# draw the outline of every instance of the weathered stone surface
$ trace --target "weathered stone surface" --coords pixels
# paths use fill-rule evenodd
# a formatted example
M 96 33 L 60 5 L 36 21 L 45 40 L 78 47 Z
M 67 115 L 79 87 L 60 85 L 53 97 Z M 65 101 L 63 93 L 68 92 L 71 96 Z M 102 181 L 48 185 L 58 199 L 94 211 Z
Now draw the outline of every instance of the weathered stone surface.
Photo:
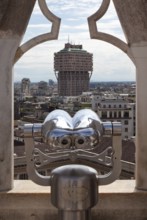
M 147 1 L 145 0 L 113 0 L 118 16 L 123 29 L 129 44 L 135 43 L 143 41 L 147 41 Z
M 45 187 L 39 186 L 35 184 L 30 181 L 21 181 L 17 180 L 14 185 L 15 185 L 14 189 L 8 192 L 0 193 L 0 219 L 7 220 L 30 220 L 34 219 L 39 220 L 49 220 L 47 219 L 57 220 L 58 218 L 57 209 L 51 204 L 50 187 Z M 147 192 L 141 191 L 135 191 L 134 187 L 136 182 L 133 180 L 128 181 L 124 180 L 119 180 L 109 185 L 99 187 L 99 200 L 96 206 L 92 210 L 92 220 L 109 220 L 111 219 L 116 220 L 145 220 L 147 216 Z
M 10 37 L 10 36 L 14 37 L 14 35 L 17 35 L 22 36 L 27 26 L 29 18 L 32 12 L 32 10 L 36 1 L 37 0 L 26 1 L 28 0 L 7 0 L 5 4 L 3 4 L 3 9 L 1 13 L 2 14 L 0 22 L 0 37 Z M 7 5 L 7 9 L 6 7 Z
M 1 21 L 3 17 L 6 12 L 8 5 L 9 0 L 1 0 L 0 3 L 0 24 L 1 22 Z
M 0 1 L 2 8 L 0 8 L 0 123 L 1 121 L 0 130 L 0 191 L 11 189 L 13 186 L 13 79 L 12 70 L 14 58 L 18 47 L 21 41 L 27 25 L 35 2 L 35 0 L 30 1 L 26 0 L 9 0 L 4 1 Z
M 136 100 L 136 186 L 138 189 L 142 189 L 147 190 L 147 140 L 147 113 L 146 115 L 147 107 L 147 41 L 146 44 L 142 45 L 142 43 L 132 46 L 131 49 L 135 59 L 137 72 L 136 73 L 136 83 L 137 87 Z

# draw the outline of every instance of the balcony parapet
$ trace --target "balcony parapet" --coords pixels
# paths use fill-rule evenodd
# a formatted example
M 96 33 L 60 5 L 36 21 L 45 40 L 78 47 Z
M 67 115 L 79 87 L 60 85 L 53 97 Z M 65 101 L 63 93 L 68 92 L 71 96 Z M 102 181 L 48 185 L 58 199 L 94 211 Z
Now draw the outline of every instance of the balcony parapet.
M 58 210 L 51 204 L 50 197 L 50 187 L 43 187 L 36 184 L 29 180 L 15 180 L 14 183 L 14 189 L 7 192 L 0 192 L 0 219 L 15 220 L 31 220 L 35 219 L 48 220 L 48 219 L 57 220 L 58 214 L 57 216 Z M 97 205 L 92 209 L 92 220 L 105 220 L 109 219 L 118 220 L 128 220 L 133 219 L 138 220 L 142 220 L 146 219 L 147 215 L 147 191 L 139 191 L 135 190 L 135 180 L 118 180 L 113 183 L 108 185 L 99 187 L 99 201 Z

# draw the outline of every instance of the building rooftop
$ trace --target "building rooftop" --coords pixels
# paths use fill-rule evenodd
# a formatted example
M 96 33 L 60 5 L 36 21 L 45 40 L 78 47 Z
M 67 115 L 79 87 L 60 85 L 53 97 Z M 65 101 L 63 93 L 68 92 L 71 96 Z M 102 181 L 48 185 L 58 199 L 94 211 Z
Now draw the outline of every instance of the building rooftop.
M 58 53 L 74 52 L 86 53 L 90 54 L 85 50 L 84 50 L 82 45 L 78 45 L 67 43 L 66 42 L 64 49 L 60 50 Z

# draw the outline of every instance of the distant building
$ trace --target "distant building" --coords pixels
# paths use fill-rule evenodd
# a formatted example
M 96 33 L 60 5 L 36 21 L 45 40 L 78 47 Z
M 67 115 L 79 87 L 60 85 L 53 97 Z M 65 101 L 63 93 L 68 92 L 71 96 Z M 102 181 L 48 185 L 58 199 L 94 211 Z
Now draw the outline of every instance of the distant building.
M 24 96 L 30 96 L 30 79 L 28 78 L 23 78 L 21 82 L 21 92 L 23 95 Z
M 122 126 L 122 139 L 129 139 L 135 136 L 135 126 L 136 128 L 135 121 L 136 121 L 135 116 L 135 103 L 129 103 L 129 101 L 128 100 L 123 98 L 120 96 L 115 97 L 115 96 L 108 97 L 104 97 L 94 96 L 92 100 L 92 109 L 96 112 L 97 112 L 99 116 L 102 121 L 116 121 L 121 122 Z
M 44 81 L 40 81 L 38 84 L 38 95 L 47 95 L 48 91 L 48 83 Z
M 50 87 L 51 86 L 52 86 L 56 83 L 51 79 L 50 78 L 48 83 Z
M 73 45 L 69 43 L 66 43 L 64 49 L 54 54 L 54 66 L 55 74 L 57 78 L 58 82 L 58 94 L 61 96 L 76 96 L 81 95 L 83 91 L 84 92 L 89 90 L 89 81 L 92 74 L 93 68 L 93 54 L 88 52 L 87 51 L 82 49 L 82 45 Z

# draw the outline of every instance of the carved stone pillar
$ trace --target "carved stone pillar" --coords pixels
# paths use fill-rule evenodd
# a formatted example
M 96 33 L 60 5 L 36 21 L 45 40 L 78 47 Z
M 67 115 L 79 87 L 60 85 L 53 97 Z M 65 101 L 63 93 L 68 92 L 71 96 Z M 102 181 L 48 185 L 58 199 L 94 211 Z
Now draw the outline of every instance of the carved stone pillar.
M 128 45 L 133 56 L 136 69 L 136 86 L 137 84 L 136 93 L 136 188 L 139 189 L 147 190 L 147 137 L 147 80 L 147 0 L 134 0 L 133 2 L 129 0 L 121 1 L 123 0 L 113 0 L 116 10 L 128 42 Z
M 35 0 L 28 1 L 26 0 L 2 0 L 0 3 L 0 63 L 0 191 L 8 190 L 13 187 L 13 127 L 13 80 L 12 69 L 14 61 L 15 54 L 27 26 L 33 7 L 35 3 Z
M 131 46 L 132 52 L 134 56 L 136 63 L 136 84 L 137 88 L 136 93 L 136 188 L 139 189 L 147 190 L 147 42 L 143 43 L 139 43 Z
M 124 32 L 126 37 L 127 43 L 124 42 L 118 38 L 107 33 L 99 32 L 96 22 L 105 14 L 110 4 L 110 0 L 103 0 L 100 8 L 91 16 L 88 19 L 90 34 L 91 38 L 105 41 L 117 47 L 127 54 L 136 66 L 136 80 L 137 86 L 136 97 L 136 109 L 137 107 L 136 116 L 136 188 L 139 189 L 147 190 L 147 143 L 146 139 L 147 133 L 147 72 L 147 0 L 132 0 L 134 1 L 127 0 L 121 1 L 123 0 L 113 0 L 114 5 Z

